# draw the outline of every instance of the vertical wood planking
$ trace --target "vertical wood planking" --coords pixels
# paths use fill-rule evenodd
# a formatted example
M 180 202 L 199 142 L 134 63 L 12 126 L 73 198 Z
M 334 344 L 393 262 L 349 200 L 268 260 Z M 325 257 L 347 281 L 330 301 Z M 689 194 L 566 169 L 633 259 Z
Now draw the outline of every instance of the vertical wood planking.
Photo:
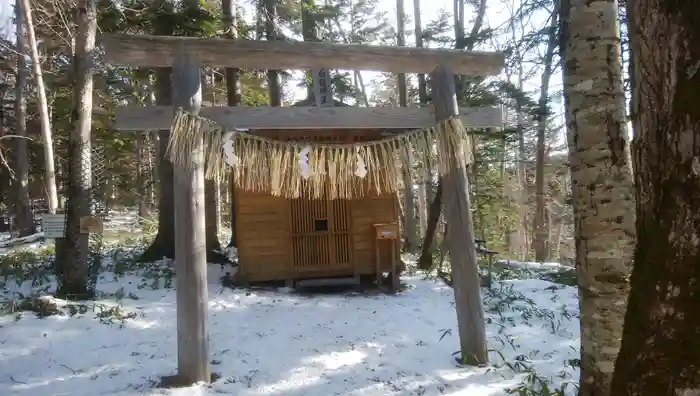
M 321 270 L 333 270 L 349 266 L 352 262 L 350 256 L 351 252 L 348 201 L 328 199 L 331 185 L 326 184 L 319 199 L 312 199 L 310 194 L 306 193 L 298 199 L 290 199 L 290 214 L 292 218 L 290 224 L 291 256 L 291 267 L 306 271 Z M 347 134 L 330 134 L 325 131 L 312 131 L 302 139 L 331 143 L 340 141 L 347 138 Z M 327 229 L 323 231 L 315 231 L 315 220 L 327 220 Z M 293 140 L 289 136 L 281 137 L 281 140 Z
M 296 237 L 297 230 L 298 214 L 298 202 L 295 200 L 290 200 L 289 204 L 290 210 L 289 229 L 288 234 L 289 242 L 289 251 L 291 255 L 291 258 L 288 264 L 289 269 L 291 269 L 299 259 L 299 254 L 297 246 L 294 242 Z
M 313 209 L 307 199 L 293 200 L 282 198 L 273 198 L 276 203 L 286 207 L 280 210 L 287 217 L 280 226 L 286 228 L 284 241 L 280 241 L 286 254 L 279 258 L 281 266 L 277 268 L 275 263 L 269 261 L 269 251 L 258 255 L 250 251 L 246 256 L 250 266 L 242 265 L 241 279 L 246 279 L 246 273 L 250 271 L 249 281 L 260 280 L 300 279 L 318 277 L 368 274 L 373 269 L 374 257 L 373 247 L 369 245 L 373 236 L 369 223 L 395 221 L 396 207 L 390 203 L 391 197 L 383 195 L 379 197 L 369 196 L 344 202 L 340 200 L 330 200 L 327 215 L 333 219 L 330 225 L 331 238 L 324 243 L 334 244 L 335 254 L 329 253 L 324 261 L 319 259 L 324 253 L 318 251 L 323 242 L 320 237 L 314 236 L 312 219 L 309 211 Z M 304 131 L 304 140 L 314 139 L 342 143 L 362 142 L 375 140 L 379 137 L 377 131 L 353 130 L 334 131 L 324 130 L 322 131 Z M 296 140 L 300 134 L 293 135 L 277 131 L 262 131 L 266 137 L 285 141 Z M 390 256 L 389 241 L 385 241 L 381 247 L 381 261 L 385 272 Z M 255 194 L 243 194 L 247 196 L 249 204 L 243 204 L 240 208 L 257 206 Z M 257 264 L 256 260 L 264 260 L 263 269 Z M 269 215 L 271 211 L 260 208 L 255 210 L 263 211 Z M 394 251 L 397 252 L 398 243 L 394 243 Z M 327 139 L 332 133 L 336 139 Z
M 323 191 L 320 200 L 315 201 L 321 211 L 320 219 L 326 218 L 326 231 L 319 234 L 319 241 L 322 247 L 323 256 L 321 258 L 319 265 L 327 267 L 330 266 L 335 266 L 337 263 L 335 259 L 335 245 L 333 240 L 334 236 L 334 222 L 331 204 L 331 201 L 328 199 L 329 195 L 329 184 L 326 180 L 323 187 Z M 326 143 L 331 142 L 338 138 L 331 135 L 320 137 L 316 140 Z M 330 99 L 330 106 L 332 106 L 333 102 L 332 94 L 328 94 L 328 99 Z M 325 88 L 330 91 L 330 86 Z M 327 181 L 329 179 L 325 176 Z
M 480 282 L 474 240 L 473 225 L 468 192 L 469 184 L 465 168 L 453 163 L 451 172 L 443 177 L 443 193 L 445 208 L 445 218 L 449 220 L 449 229 L 446 236 L 447 244 L 452 262 L 452 275 L 461 351 L 463 363 L 473 365 L 488 364 L 484 315 L 480 291 Z M 449 65 L 442 65 L 431 72 L 433 104 L 437 122 L 460 115 L 457 105 L 454 75 Z
M 205 235 L 204 169 L 202 161 L 191 169 L 187 169 L 174 165 L 175 246 L 177 310 L 178 375 L 183 383 L 210 382 L 211 376 L 209 361 L 209 354 L 207 316 L 208 298 Z M 200 68 L 198 61 L 187 55 L 179 55 L 174 60 L 172 70 L 173 109 L 181 108 L 195 114 L 199 113 L 202 98 Z M 200 149 L 204 146 L 201 136 L 198 143 Z

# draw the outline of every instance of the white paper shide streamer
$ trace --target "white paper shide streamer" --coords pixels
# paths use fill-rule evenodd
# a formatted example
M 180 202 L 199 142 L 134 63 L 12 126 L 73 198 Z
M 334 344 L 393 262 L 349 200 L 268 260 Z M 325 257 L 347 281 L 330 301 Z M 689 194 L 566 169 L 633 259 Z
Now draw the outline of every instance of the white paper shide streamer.
M 233 167 L 239 165 L 240 161 L 238 157 L 234 154 L 233 139 L 233 132 L 226 132 L 223 139 L 224 143 L 223 142 L 222 147 L 224 154 L 224 160 L 229 166 Z
M 300 173 L 302 177 L 307 181 L 313 174 L 312 170 L 310 169 L 308 156 L 311 150 L 311 146 L 305 146 L 300 152 L 299 164 L 300 168 Z
M 204 151 L 202 148 L 198 148 L 191 152 L 190 157 L 191 162 L 196 165 L 198 166 L 204 164 Z
M 359 149 L 356 152 L 357 161 L 356 166 L 356 168 L 354 174 L 360 178 L 364 178 L 367 174 L 368 172 L 366 164 L 364 160 L 360 154 Z

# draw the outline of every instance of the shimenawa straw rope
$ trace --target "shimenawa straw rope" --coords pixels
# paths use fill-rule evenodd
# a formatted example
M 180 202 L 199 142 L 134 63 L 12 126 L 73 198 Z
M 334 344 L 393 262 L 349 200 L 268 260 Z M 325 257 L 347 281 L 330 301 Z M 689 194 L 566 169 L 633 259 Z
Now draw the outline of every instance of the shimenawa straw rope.
M 472 162 L 471 138 L 458 116 L 439 123 L 436 127 L 411 131 L 379 140 L 346 144 L 275 140 L 240 131 L 228 132 L 212 121 L 199 116 L 190 114 L 179 109 L 173 120 L 167 154 L 174 165 L 188 169 L 193 167 L 193 154 L 201 139 L 205 164 L 205 177 L 209 179 L 221 179 L 227 169 L 233 172 L 237 187 L 246 191 L 263 192 L 288 198 L 304 197 L 318 199 L 323 197 L 331 199 L 356 199 L 371 195 L 392 194 L 398 192 L 401 166 L 409 166 L 411 171 L 423 175 L 426 167 L 436 166 L 441 176 L 456 167 L 465 167 Z M 413 154 L 412 163 L 406 163 L 409 150 Z M 227 154 L 233 157 L 235 163 L 227 164 Z

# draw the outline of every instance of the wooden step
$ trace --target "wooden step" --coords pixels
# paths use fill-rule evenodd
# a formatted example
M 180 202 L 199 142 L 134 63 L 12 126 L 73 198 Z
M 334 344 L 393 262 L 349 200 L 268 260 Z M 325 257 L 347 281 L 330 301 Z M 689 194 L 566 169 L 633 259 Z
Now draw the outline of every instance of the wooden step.
M 331 278 L 326 278 L 306 279 L 296 280 L 294 285 L 296 288 L 313 287 L 333 286 L 350 285 L 360 285 L 360 276 L 355 276 L 353 277 Z

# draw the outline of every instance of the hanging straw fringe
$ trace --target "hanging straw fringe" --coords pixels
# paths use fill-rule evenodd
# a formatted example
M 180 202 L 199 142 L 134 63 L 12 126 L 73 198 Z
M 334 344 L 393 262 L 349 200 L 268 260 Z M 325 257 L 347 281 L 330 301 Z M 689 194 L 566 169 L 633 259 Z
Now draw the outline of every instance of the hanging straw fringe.
M 372 195 L 393 194 L 399 190 L 400 170 L 402 165 L 423 175 L 426 168 L 436 167 L 441 176 L 456 168 L 465 167 L 472 162 L 471 138 L 458 117 L 443 121 L 433 128 L 412 131 L 380 140 L 349 144 L 330 144 L 326 143 L 274 140 L 243 132 L 227 133 L 220 126 L 204 118 L 184 112 L 180 108 L 173 121 L 167 154 L 174 165 L 187 169 L 194 168 L 196 154 L 203 155 L 205 162 L 205 178 L 221 180 L 227 169 L 233 172 L 237 187 L 246 191 L 268 193 L 286 198 L 339 199 L 356 199 Z M 227 165 L 223 148 L 226 134 L 230 136 L 233 153 L 238 161 L 232 168 Z M 308 164 L 311 174 L 307 179 L 303 178 L 301 163 L 303 148 L 308 148 Z M 356 176 L 356 170 L 361 157 L 368 173 L 363 177 Z M 407 163 L 409 149 L 413 156 L 413 163 Z

